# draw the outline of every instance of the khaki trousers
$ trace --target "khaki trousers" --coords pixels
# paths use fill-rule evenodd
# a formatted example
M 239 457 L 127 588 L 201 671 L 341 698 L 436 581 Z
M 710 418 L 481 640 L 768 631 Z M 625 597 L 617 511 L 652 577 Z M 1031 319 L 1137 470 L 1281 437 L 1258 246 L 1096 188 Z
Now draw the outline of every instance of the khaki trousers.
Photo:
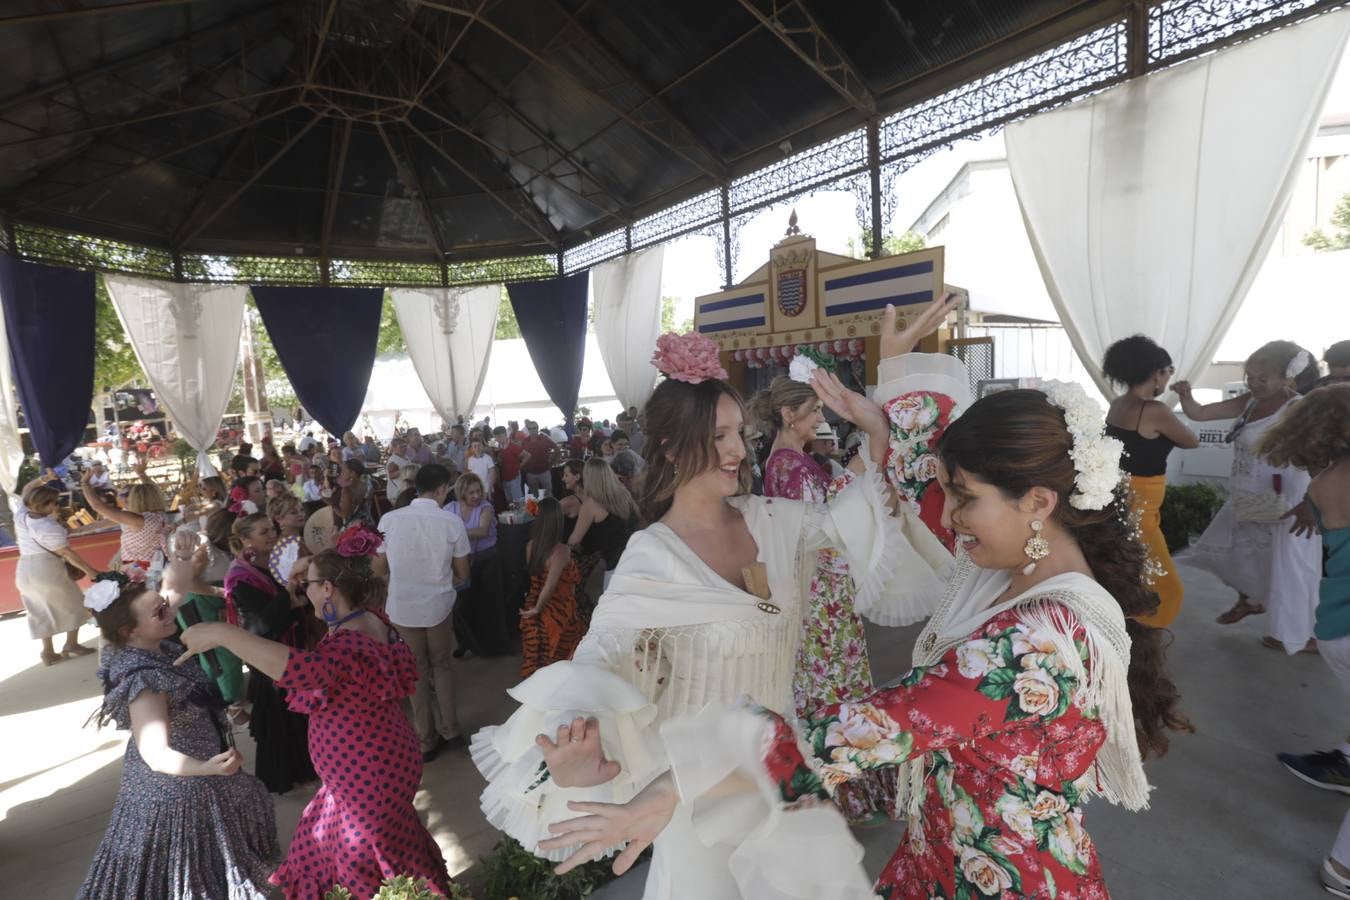
M 453 616 L 448 614 L 443 621 L 434 626 L 424 628 L 396 625 L 396 629 L 410 648 L 415 658 L 419 677 L 412 697 L 413 721 L 423 752 L 430 750 L 436 744 L 438 735 L 448 741 L 461 735 L 456 708 L 452 656 L 455 646 Z

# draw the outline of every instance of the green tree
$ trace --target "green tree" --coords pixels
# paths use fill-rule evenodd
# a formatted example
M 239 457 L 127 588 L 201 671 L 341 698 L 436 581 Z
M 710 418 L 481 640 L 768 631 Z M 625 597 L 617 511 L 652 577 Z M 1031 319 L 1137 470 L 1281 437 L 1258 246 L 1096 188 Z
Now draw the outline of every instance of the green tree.
M 1314 229 L 1303 238 L 1302 243 L 1318 252 L 1336 251 L 1350 248 L 1350 194 L 1342 196 L 1333 210 L 1330 221 L 1335 230 L 1333 234 L 1329 236 L 1319 228 Z
M 926 248 L 926 240 L 923 235 L 910 230 L 901 235 L 885 235 L 882 241 L 882 256 L 892 256 L 911 252 Z M 865 258 L 871 250 L 871 229 L 863 229 L 857 239 L 851 238 L 847 242 L 848 255 L 858 258 Z
M 144 372 L 126 335 L 101 275 L 95 275 L 95 392 L 101 393 L 134 381 L 146 382 Z
M 510 301 L 507 289 L 504 285 L 501 289 L 501 295 L 495 332 L 495 339 L 513 339 L 522 337 L 520 328 Z
M 407 353 L 407 347 L 398 322 L 395 307 L 390 293 L 387 289 L 384 293 L 377 345 L 377 353 Z
M 676 324 L 676 308 L 680 298 L 663 296 L 661 300 L 661 333 L 673 332 L 682 334 L 692 330 L 693 322 L 692 317 Z

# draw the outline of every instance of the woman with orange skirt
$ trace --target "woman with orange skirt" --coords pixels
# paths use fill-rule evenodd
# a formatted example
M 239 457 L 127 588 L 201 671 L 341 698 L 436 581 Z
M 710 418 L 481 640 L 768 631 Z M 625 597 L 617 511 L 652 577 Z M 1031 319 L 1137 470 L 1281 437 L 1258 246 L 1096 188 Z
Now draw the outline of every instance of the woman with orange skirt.
M 1103 374 L 1127 390 L 1111 403 L 1106 419 L 1106 434 L 1122 441 L 1125 448 L 1121 466 L 1130 476 L 1135 508 L 1140 517 L 1140 528 L 1155 568 L 1152 587 L 1160 599 L 1156 613 L 1138 618 L 1141 623 L 1157 628 L 1169 627 L 1179 613 L 1185 591 L 1160 526 L 1160 514 L 1165 495 L 1167 458 L 1173 448 L 1192 449 L 1199 445 L 1198 437 L 1178 419 L 1169 406 L 1157 400 L 1166 390 L 1175 371 L 1169 354 L 1152 340 L 1139 334 L 1113 343 L 1104 355 Z
M 538 511 L 526 549 L 530 578 L 530 588 L 521 612 L 522 661 L 519 675 L 524 679 L 537 670 L 558 661 L 570 659 L 589 625 L 578 605 L 576 595 L 581 579 L 580 571 L 563 536 L 565 518 L 558 500 L 546 497 L 538 502 Z

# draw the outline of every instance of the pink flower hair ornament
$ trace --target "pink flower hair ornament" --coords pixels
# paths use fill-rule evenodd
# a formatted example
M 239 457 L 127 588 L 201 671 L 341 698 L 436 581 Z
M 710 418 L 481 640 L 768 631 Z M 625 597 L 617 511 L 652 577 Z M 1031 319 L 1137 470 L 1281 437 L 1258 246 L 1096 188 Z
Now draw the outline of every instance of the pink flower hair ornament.
M 383 544 L 383 537 L 381 533 L 363 522 L 358 522 L 348 527 L 338 535 L 335 541 L 335 549 L 340 556 L 347 558 L 367 558 L 377 555 Z
M 673 333 L 661 334 L 657 340 L 656 349 L 652 357 L 652 364 L 669 379 L 695 384 L 712 379 L 726 380 L 729 375 L 719 362 L 719 349 L 713 341 L 696 332 L 680 335 Z

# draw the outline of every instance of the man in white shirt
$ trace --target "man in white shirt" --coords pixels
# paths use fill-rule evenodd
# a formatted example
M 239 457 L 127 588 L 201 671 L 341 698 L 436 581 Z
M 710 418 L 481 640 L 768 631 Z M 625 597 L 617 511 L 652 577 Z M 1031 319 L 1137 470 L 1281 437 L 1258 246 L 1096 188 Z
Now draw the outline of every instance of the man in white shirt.
M 420 676 L 412 699 L 414 722 L 425 761 L 430 762 L 445 748 L 466 745 L 457 717 L 452 666 L 454 632 L 451 613 L 457 596 L 455 584 L 469 579 L 471 547 L 462 518 L 443 509 L 451 486 L 449 470 L 435 463 L 421 466 L 414 480 L 419 496 L 407 507 L 385 513 L 380 522 L 389 571 L 389 586 L 386 613 L 413 652 Z
M 307 454 L 310 448 L 315 447 L 318 443 L 314 437 L 312 431 L 307 430 L 304 435 L 299 441 L 297 447 L 298 451 L 302 454 Z

